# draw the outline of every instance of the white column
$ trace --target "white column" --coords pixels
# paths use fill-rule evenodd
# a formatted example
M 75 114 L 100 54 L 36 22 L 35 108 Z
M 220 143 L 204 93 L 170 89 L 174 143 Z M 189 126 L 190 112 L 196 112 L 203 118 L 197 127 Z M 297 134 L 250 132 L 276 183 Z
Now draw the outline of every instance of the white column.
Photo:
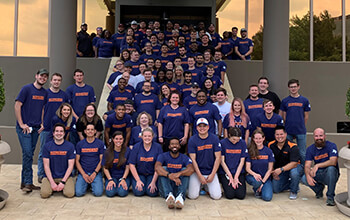
M 17 56 L 18 38 L 18 18 L 19 4 L 19 0 L 15 0 L 15 5 L 14 22 L 14 31 L 13 48 L 13 56 Z

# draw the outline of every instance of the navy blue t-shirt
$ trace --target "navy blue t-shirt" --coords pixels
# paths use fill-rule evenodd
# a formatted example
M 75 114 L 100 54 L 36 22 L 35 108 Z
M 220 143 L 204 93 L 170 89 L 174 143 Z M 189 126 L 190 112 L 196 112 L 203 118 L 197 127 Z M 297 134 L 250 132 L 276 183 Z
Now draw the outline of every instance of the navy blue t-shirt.
M 302 96 L 300 96 L 296 98 L 289 96 L 285 98 L 284 98 L 281 103 L 280 110 L 286 112 L 285 125 L 287 133 L 291 135 L 306 134 L 305 120 L 304 113 L 307 112 L 311 111 L 311 108 L 308 99 Z
M 145 176 L 149 175 L 153 175 L 155 171 L 154 168 L 157 158 L 161 153 L 163 153 L 161 145 L 157 143 L 153 142 L 151 147 L 149 151 L 146 151 L 144 147 L 143 142 L 138 142 L 133 148 L 130 154 L 129 161 L 129 163 L 135 165 L 138 172 L 138 174 L 145 175 Z
M 115 45 L 114 44 L 114 40 L 112 39 L 99 39 L 96 44 L 96 46 L 98 49 L 98 57 L 104 57 L 108 58 L 113 56 L 114 54 Z
M 249 121 L 247 121 L 247 124 L 245 128 L 242 121 L 242 120 L 240 116 L 234 116 L 235 127 L 239 128 L 241 130 L 242 138 L 243 139 L 245 139 L 245 134 L 247 129 L 250 129 L 251 125 L 251 122 Z M 230 114 L 227 114 L 224 118 L 223 123 L 223 127 L 224 129 L 228 129 L 230 126 Z
M 113 73 L 112 73 L 108 79 L 107 82 L 108 84 L 112 85 L 117 77 L 120 75 L 122 75 L 122 72 L 118 71 Z
M 181 171 L 182 169 L 187 167 L 187 165 L 192 164 L 192 160 L 187 156 L 181 153 L 178 154 L 180 155 L 176 158 L 173 158 L 170 153 L 171 152 L 166 152 L 161 154 L 160 154 L 157 159 L 157 162 L 159 162 L 163 165 L 161 166 L 166 166 L 170 174 L 171 173 L 176 173 Z
M 158 95 L 159 93 L 159 87 L 157 83 L 155 82 L 151 82 L 151 91 L 153 94 Z M 136 93 L 142 93 L 143 89 L 142 88 L 145 81 L 141 81 L 143 82 L 139 82 L 136 87 Z
M 51 131 L 51 121 L 52 117 L 56 115 L 56 112 L 62 103 L 68 102 L 68 97 L 66 93 L 64 91 L 60 90 L 56 93 L 53 92 L 49 89 L 47 89 L 48 94 L 47 98 L 47 102 L 44 109 L 44 118 L 43 123 L 44 127 L 44 131 Z
M 256 118 L 259 114 L 264 113 L 263 106 L 263 99 L 259 98 L 256 100 L 252 100 L 249 98 L 243 101 L 245 108 L 246 112 L 248 115 L 250 119 L 252 127 L 251 126 L 250 132 L 252 133 L 256 128 Z
M 306 161 L 314 161 L 315 164 L 322 163 L 329 160 L 331 156 L 332 157 L 338 157 L 338 152 L 336 144 L 329 141 L 326 141 L 326 146 L 320 149 L 319 149 L 313 144 L 308 147 L 306 153 Z M 337 162 L 336 168 L 339 169 L 338 164 Z M 326 167 L 324 168 L 319 168 L 321 171 L 321 169 L 325 169 Z
M 221 72 L 226 72 L 227 66 L 225 62 L 223 61 L 217 61 L 219 62 L 214 62 L 212 63 L 214 67 L 215 73 L 214 71 L 214 75 L 218 76 L 220 80 L 221 78 Z
M 256 118 L 256 127 L 260 127 L 264 133 L 265 135 L 265 140 L 269 142 L 274 140 L 275 138 L 275 130 L 276 126 L 283 126 L 283 120 L 281 116 L 275 113 L 273 113 L 273 116 L 269 119 L 268 120 L 264 112 L 263 114 L 259 114 Z
M 248 156 L 248 152 L 247 147 L 245 141 L 241 139 L 235 144 L 234 144 L 227 138 L 224 139 L 220 141 L 222 152 L 221 150 L 221 155 L 225 157 L 225 163 L 232 174 L 235 175 L 235 174 L 240 163 L 241 158 L 245 158 Z M 220 166 L 219 173 L 221 174 L 225 174 L 225 171 Z M 245 173 L 245 170 L 243 166 L 241 173 Z
M 87 104 L 94 102 L 96 102 L 96 98 L 93 87 L 90 86 L 85 84 L 83 87 L 80 87 L 75 84 L 73 84 L 66 89 L 66 93 L 67 93 L 69 99 L 69 103 L 71 104 L 73 108 L 75 113 L 80 117 L 82 115 L 85 108 Z
M 75 149 L 73 144 L 67 141 L 64 141 L 62 145 L 58 145 L 53 141 L 49 141 L 51 142 L 48 142 L 44 145 L 42 153 L 42 157 L 45 158 L 49 159 L 50 168 L 51 174 L 54 179 L 57 178 L 63 178 L 68 168 L 68 160 L 73 159 L 75 159 Z M 44 175 L 45 175 L 46 178 L 46 172 Z
M 139 66 L 142 62 L 139 60 L 135 62 L 134 62 L 130 60 L 124 63 L 126 64 L 123 65 L 127 66 L 125 65 L 130 64 L 132 65 L 132 72 L 131 70 L 130 75 L 136 76 L 136 75 L 140 74 Z
M 129 144 L 131 145 L 135 145 L 137 143 L 142 142 L 141 133 L 141 126 L 137 125 L 139 126 L 136 126 L 132 127 L 130 140 Z M 153 141 L 157 141 L 158 135 L 157 136 L 158 132 L 158 131 L 156 127 L 152 125 L 149 127 L 151 127 L 154 133 Z
M 183 101 L 184 107 L 185 105 L 188 110 L 193 106 L 197 104 L 197 99 L 196 97 L 192 97 L 190 94 L 189 96 L 185 97 Z
M 194 135 L 195 136 L 190 137 L 188 144 L 188 153 L 191 154 L 196 154 L 196 161 L 198 165 L 198 167 L 202 175 L 207 175 L 211 174 L 214 164 L 216 158 L 215 157 L 215 152 L 220 152 L 221 150 L 221 145 L 219 140 L 217 136 L 213 134 L 209 133 L 207 138 L 205 139 L 201 139 L 198 134 Z
M 119 121 L 116 117 L 116 113 L 114 112 L 108 116 L 105 122 L 105 128 L 110 128 L 110 130 L 109 135 L 112 136 L 115 131 L 122 131 L 125 137 L 126 132 L 126 128 L 128 128 L 132 126 L 131 121 L 131 116 L 130 116 L 127 114 L 125 114 L 123 118 L 120 120 Z
M 188 84 L 190 85 L 184 83 L 184 84 L 181 85 L 180 88 L 182 96 L 183 101 L 187 96 L 190 96 L 191 92 L 192 84 Z
M 120 152 L 118 152 L 114 150 L 114 155 L 113 164 L 112 168 L 110 168 L 108 169 L 112 178 L 119 179 L 123 177 L 126 167 L 129 163 L 128 164 L 128 159 L 130 154 L 130 150 L 131 149 L 127 148 L 124 156 L 126 160 L 124 164 L 119 167 L 117 167 L 119 160 L 119 158 Z M 107 151 L 106 150 L 103 156 L 101 164 L 104 166 L 106 165 L 106 156 Z
M 76 154 L 81 156 L 80 157 L 80 162 L 82 169 L 86 172 L 84 173 L 88 173 L 92 174 L 95 170 L 97 166 L 100 161 L 100 155 L 103 155 L 105 148 L 104 143 L 99 139 L 95 138 L 95 139 L 92 143 L 88 143 L 86 139 L 84 139 L 78 142 L 76 146 Z
M 251 158 L 248 154 L 247 161 L 251 163 L 251 170 L 256 173 L 261 175 L 262 179 L 263 178 L 268 170 L 269 161 L 270 162 L 275 162 L 274 156 L 272 150 L 265 146 L 260 150 L 259 149 L 259 154 L 258 158 Z
M 239 38 L 235 46 L 239 47 L 238 48 L 238 52 L 239 50 L 240 54 L 244 55 L 245 54 L 249 51 L 250 47 L 253 46 L 253 43 L 251 39 L 245 38 L 246 39 Z M 245 59 L 249 60 L 251 59 L 251 55 L 249 55 L 245 57 L 247 58 Z
M 196 123 L 199 118 L 203 118 L 202 117 L 207 119 L 209 123 L 209 132 L 213 134 L 215 134 L 216 131 L 215 120 L 221 120 L 221 116 L 217 107 L 211 103 L 206 102 L 208 103 L 204 104 L 206 105 L 200 106 L 197 104 L 191 107 L 191 110 L 190 108 L 189 113 L 191 118 L 191 122 L 193 125 L 193 134 L 197 134 L 198 132 L 196 128 Z
M 136 95 L 134 100 L 135 106 L 135 108 L 138 114 L 144 111 L 150 114 L 152 117 L 153 122 L 155 122 L 156 118 L 156 110 L 162 109 L 161 108 L 162 106 L 159 100 L 158 96 L 155 96 L 157 95 L 151 93 L 149 96 L 146 96 L 141 93 L 137 95 Z
M 113 103 L 113 109 L 115 109 L 118 104 L 124 104 L 127 99 L 133 99 L 133 95 L 127 91 L 125 89 L 125 91 L 121 93 L 119 90 L 111 91 L 108 97 L 107 100 L 109 103 Z
M 163 125 L 163 137 L 167 138 L 176 137 L 180 139 L 185 136 L 184 135 L 184 128 L 186 123 L 190 124 L 190 119 L 189 114 L 186 108 L 180 106 L 176 109 L 172 109 L 171 105 L 167 105 L 163 107 L 162 108 L 157 121 Z
M 29 84 L 22 87 L 22 88 L 16 99 L 16 101 L 18 101 L 22 103 L 21 111 L 21 115 L 23 123 L 28 125 L 30 127 L 39 127 L 42 122 L 42 111 L 47 102 L 47 92 L 44 88 L 38 89 L 33 85 L 35 84 Z M 18 126 L 18 121 L 17 124 Z

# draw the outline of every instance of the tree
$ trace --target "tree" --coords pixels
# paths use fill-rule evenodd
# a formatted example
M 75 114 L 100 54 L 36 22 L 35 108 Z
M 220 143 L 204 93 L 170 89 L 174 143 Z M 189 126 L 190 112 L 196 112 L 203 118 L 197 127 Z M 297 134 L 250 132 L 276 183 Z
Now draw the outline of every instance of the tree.
M 336 28 L 335 22 L 326 9 L 325 11 L 318 16 L 314 15 L 314 60 L 319 61 L 341 61 L 341 54 L 342 46 L 341 35 L 335 35 L 334 32 Z M 297 16 L 293 16 L 290 20 L 289 35 L 290 35 L 289 42 L 289 60 L 309 60 L 310 56 L 310 13 L 308 12 L 307 14 L 301 17 Z M 253 37 L 254 47 L 253 59 L 262 59 L 263 26 Z

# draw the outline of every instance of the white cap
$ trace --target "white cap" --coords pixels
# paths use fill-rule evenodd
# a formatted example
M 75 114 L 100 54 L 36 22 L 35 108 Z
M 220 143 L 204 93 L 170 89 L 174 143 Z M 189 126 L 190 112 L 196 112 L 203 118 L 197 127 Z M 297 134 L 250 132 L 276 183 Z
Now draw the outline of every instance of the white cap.
M 208 120 L 205 118 L 199 118 L 196 123 L 196 125 L 197 127 L 200 123 L 201 124 L 209 125 Z

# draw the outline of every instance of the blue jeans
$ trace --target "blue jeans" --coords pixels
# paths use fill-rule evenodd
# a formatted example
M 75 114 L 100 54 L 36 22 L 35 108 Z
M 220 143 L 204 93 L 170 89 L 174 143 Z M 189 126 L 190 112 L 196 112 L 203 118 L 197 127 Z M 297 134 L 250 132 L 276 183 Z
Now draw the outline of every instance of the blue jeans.
M 128 195 L 130 184 L 130 177 L 127 177 L 125 181 L 126 181 L 127 187 L 128 189 L 126 190 L 121 186 L 118 187 L 119 183 L 120 183 L 119 179 L 113 178 L 112 178 L 116 185 L 116 187 L 114 187 L 110 190 L 108 190 L 106 189 L 106 196 L 109 197 L 115 197 L 113 196 L 117 195 L 121 197 L 124 197 Z M 108 182 L 106 179 L 105 188 L 107 187 L 108 183 Z
M 145 176 L 140 174 L 139 175 L 140 180 L 144 183 L 144 185 L 141 191 L 137 190 L 136 187 L 136 181 L 133 177 L 132 180 L 132 189 L 135 196 L 142 196 L 146 194 L 147 195 L 151 197 L 155 197 L 158 196 L 158 190 L 157 190 L 153 193 L 151 193 L 149 188 L 148 187 L 150 184 L 152 180 L 154 175 L 149 175 Z M 157 186 L 158 184 L 156 183 L 156 187 Z
M 334 200 L 336 184 L 338 180 L 339 176 L 339 172 L 337 168 L 334 166 L 329 166 L 329 167 L 322 169 L 318 169 L 314 178 L 315 182 L 316 180 L 315 186 L 310 186 L 307 182 L 305 174 L 302 178 L 302 182 L 306 185 L 307 185 L 318 195 L 322 193 L 326 184 L 328 186 L 326 194 L 328 198 Z
M 42 131 L 40 134 L 40 149 L 38 157 L 38 170 L 37 175 L 42 178 L 44 175 L 44 171 L 45 173 L 44 169 L 42 155 L 43 148 L 47 140 L 48 135 L 49 137 L 50 131 Z
M 92 192 L 93 195 L 98 197 L 102 196 L 103 192 L 103 183 L 102 174 L 100 171 L 96 176 L 94 180 L 91 184 Z M 75 188 L 75 192 L 77 197 L 79 197 L 84 196 L 87 190 L 89 183 L 86 182 L 81 174 L 79 173 L 76 181 Z M 91 173 L 86 173 L 89 175 L 91 175 Z
M 33 161 L 33 157 L 37 142 L 39 135 L 38 133 L 39 127 L 33 127 L 32 133 L 26 134 L 23 133 L 21 128 L 17 125 L 16 130 L 18 137 L 22 150 L 22 162 L 21 183 L 24 184 L 32 184 L 33 182 L 33 171 L 32 167 Z
M 294 137 L 296 140 L 299 151 L 301 163 L 304 167 L 305 162 L 306 152 L 306 134 L 291 135 L 289 134 L 288 133 L 287 138 L 289 141 L 293 141 Z
M 265 201 L 271 201 L 273 196 L 273 190 L 272 183 L 270 179 L 268 179 L 263 186 L 261 190 L 261 198 Z M 263 183 L 261 182 L 256 181 L 254 177 L 251 175 L 247 175 L 246 178 L 247 183 L 253 186 L 254 193 L 261 185 Z
M 171 191 L 175 197 L 176 197 L 181 194 L 183 195 L 183 199 L 185 199 L 185 197 L 189 182 L 189 176 L 180 176 L 181 183 L 182 184 L 178 186 L 177 187 L 175 182 L 164 176 L 159 176 L 159 191 L 161 196 L 165 198 L 167 198 L 168 195 Z M 167 171 L 169 170 L 167 168 L 163 168 Z M 185 169 L 187 168 L 182 168 Z
M 299 187 L 299 182 L 303 173 L 303 169 L 301 165 L 296 166 L 298 167 L 291 169 L 293 170 L 282 172 L 279 176 L 280 179 L 278 180 L 272 179 L 273 191 L 275 193 L 279 193 L 286 190 L 291 189 L 289 190 L 293 193 L 298 193 Z

